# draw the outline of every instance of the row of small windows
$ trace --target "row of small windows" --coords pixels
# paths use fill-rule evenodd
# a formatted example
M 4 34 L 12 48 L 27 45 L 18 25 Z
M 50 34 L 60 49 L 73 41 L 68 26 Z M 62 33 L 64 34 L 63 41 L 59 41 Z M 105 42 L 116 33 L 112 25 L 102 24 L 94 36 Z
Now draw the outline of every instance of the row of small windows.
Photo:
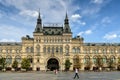
M 32 47 L 26 47 L 26 52 L 29 53 L 33 53 L 34 52 L 34 48 Z
M 80 53 L 80 48 L 77 47 L 76 49 L 75 47 L 72 49 L 73 53 Z
M 55 52 L 59 53 L 62 53 L 63 52 L 63 48 L 61 47 L 46 47 L 48 48 L 44 47 L 43 50 L 44 53 L 48 52 L 49 53 L 57 53 Z
M 46 37 L 43 41 L 46 43 L 55 43 L 66 42 L 70 42 L 70 39 L 46 39 Z M 34 41 L 38 42 L 41 42 L 41 39 L 37 39 Z
M 4 49 L 6 50 L 0 49 L 0 52 L 12 53 L 16 52 L 14 53 L 20 53 L 22 51 L 19 49 L 14 50 L 10 49 Z
M 101 53 L 99 52 L 104 53 L 120 53 L 120 49 L 117 50 L 113 49 L 100 49 L 102 50 L 94 49 L 92 50 L 88 49 L 84 49 L 84 53 Z
M 61 47 L 56 47 L 52 46 L 54 47 L 44 47 L 43 50 L 44 53 L 53 53 L 57 52 L 58 53 L 62 53 L 63 52 L 63 48 Z M 26 52 L 29 53 L 33 53 L 34 51 L 33 47 L 26 47 Z M 38 44 L 35 49 L 37 50 L 35 50 L 37 54 L 40 54 L 41 50 L 40 52 L 40 46 Z
M 91 49 L 93 50 L 88 49 L 84 49 L 83 52 L 84 53 L 96 53 L 96 54 L 101 52 L 102 53 L 109 53 L 107 52 L 112 53 L 116 53 L 116 52 L 120 53 L 120 49 L 117 50 L 113 49 L 108 49 L 110 50 L 104 49 L 99 50 L 97 49 Z M 47 53 L 53 52 L 51 53 L 58 52 L 62 53 L 63 52 L 63 48 L 61 47 L 44 47 L 43 50 L 44 53 L 49 52 Z M 81 51 L 79 47 L 73 47 L 72 49 L 72 53 L 81 53 Z M 29 53 L 33 53 L 34 52 L 34 48 L 32 47 L 26 47 L 26 52 Z M 36 52 L 40 53 L 40 47 L 38 44 L 36 47 Z M 65 52 L 68 53 L 69 53 L 69 46 L 67 47 L 65 47 Z
M 56 40 L 52 39 L 49 40 L 47 39 L 44 40 L 45 43 L 49 43 L 60 42 L 70 42 L 70 39 L 65 39 L 64 41 L 61 39 Z

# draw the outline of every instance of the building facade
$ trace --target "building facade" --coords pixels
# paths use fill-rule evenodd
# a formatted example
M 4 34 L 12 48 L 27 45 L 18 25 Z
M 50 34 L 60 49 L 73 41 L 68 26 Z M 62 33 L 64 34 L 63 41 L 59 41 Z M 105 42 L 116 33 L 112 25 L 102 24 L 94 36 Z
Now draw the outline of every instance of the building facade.
M 39 13 L 37 21 L 36 27 L 33 33 L 33 38 L 32 38 L 28 35 L 25 36 L 27 37 L 22 37 L 22 42 L 18 43 L 19 42 L 0 42 L 0 58 L 6 58 L 7 67 L 11 67 L 11 65 L 15 59 L 19 63 L 19 67 L 21 67 L 21 64 L 20 64 L 23 58 L 29 58 L 31 63 L 31 68 L 34 70 L 52 70 L 56 69 L 63 70 L 65 69 L 65 62 L 68 58 L 72 64 L 70 68 L 70 70 L 73 70 L 75 68 L 79 68 L 80 70 L 84 70 L 88 68 L 92 70 L 94 68 L 100 66 L 103 68 L 108 67 L 108 63 L 111 63 L 108 61 L 112 61 L 114 68 L 117 68 L 118 59 L 120 58 L 120 43 L 84 43 L 84 39 L 82 37 L 78 36 L 74 38 L 72 38 L 72 34 L 71 29 L 69 24 L 69 20 L 67 14 L 66 15 L 64 21 L 64 26 L 62 25 L 53 24 L 51 25 L 44 25 L 42 24 L 42 20 Z

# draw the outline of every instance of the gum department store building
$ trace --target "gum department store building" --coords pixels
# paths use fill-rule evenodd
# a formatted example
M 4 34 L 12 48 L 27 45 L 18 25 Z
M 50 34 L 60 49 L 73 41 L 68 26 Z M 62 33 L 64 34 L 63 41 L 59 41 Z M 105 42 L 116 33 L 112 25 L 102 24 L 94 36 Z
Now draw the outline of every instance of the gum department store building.
M 111 59 L 114 63 L 118 63 L 118 58 L 120 58 L 120 43 L 84 43 L 84 39 L 82 37 L 78 36 L 74 38 L 72 38 L 72 34 L 71 29 L 69 24 L 69 20 L 67 14 L 66 14 L 64 22 L 64 26 L 59 26 L 55 24 L 47 26 L 43 25 L 42 24 L 42 20 L 39 13 L 37 21 L 36 27 L 33 33 L 33 38 L 29 37 L 27 34 L 26 37 L 22 37 L 22 42 L 0 42 L 0 58 L 6 58 L 7 67 L 10 67 L 14 60 L 18 61 L 19 65 L 20 68 L 21 66 L 21 64 L 20 64 L 23 58 L 29 58 L 31 63 L 31 66 L 32 70 L 45 70 L 50 69 L 48 70 L 53 70 L 56 68 L 60 70 L 64 70 L 65 68 L 65 60 L 68 59 L 69 59 L 72 64 L 70 68 L 70 70 L 72 70 L 76 67 L 80 69 L 80 70 L 84 70 L 86 66 L 86 65 L 89 61 L 91 64 L 90 70 L 91 69 L 92 71 L 93 67 L 96 67 L 97 58 L 99 57 L 102 61 L 103 63 L 103 67 L 107 67 L 107 63 L 108 59 Z M 115 68 L 117 67 L 116 65 Z

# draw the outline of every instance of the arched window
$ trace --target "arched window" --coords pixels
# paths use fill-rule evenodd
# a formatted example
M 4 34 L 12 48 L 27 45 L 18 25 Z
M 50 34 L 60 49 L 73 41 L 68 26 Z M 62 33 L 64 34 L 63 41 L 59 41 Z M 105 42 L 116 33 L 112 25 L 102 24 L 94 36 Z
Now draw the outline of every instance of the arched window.
M 40 54 L 40 46 L 38 44 L 36 47 L 36 53 L 39 54 Z
M 6 58 L 6 62 L 7 64 L 11 64 L 12 62 L 12 57 L 11 56 L 7 56 Z
M 93 53 L 97 54 L 98 53 L 98 49 L 93 49 Z
M 97 62 L 97 57 L 95 57 L 97 56 L 93 57 L 93 63 L 96 64 Z
M 44 53 L 46 53 L 46 47 L 44 47 L 43 50 Z
M 20 53 L 20 50 L 18 49 L 16 49 L 16 53 Z
M 80 48 L 78 46 L 77 51 L 77 53 L 80 53 Z
M 104 56 L 103 56 L 102 60 L 103 58 L 103 63 L 106 64 L 107 62 L 107 58 L 108 57 Z
M 52 53 L 54 53 L 54 47 L 52 47 Z
M 84 64 L 88 64 L 90 61 L 90 57 L 89 56 L 85 56 L 84 60 Z
M 105 54 L 107 53 L 107 49 L 102 49 L 102 53 Z
M 34 52 L 34 48 L 32 46 L 31 48 L 31 53 L 33 53 Z
M 15 59 L 19 64 L 21 61 L 21 57 L 20 56 L 16 56 Z
M 60 53 L 62 53 L 63 52 L 63 48 L 61 46 L 60 48 Z
M 50 53 L 50 47 L 48 47 L 48 53 Z
M 114 49 L 110 49 L 109 51 L 112 55 L 115 51 Z
M 29 47 L 26 47 L 26 52 L 29 53 L 30 51 L 29 52 Z
M 75 48 L 73 48 L 72 51 L 74 54 L 76 52 Z
M 111 56 L 110 59 L 112 62 L 115 62 L 115 57 L 113 56 Z
M 65 48 L 65 51 L 66 55 L 69 55 L 69 48 L 68 44 Z
M 60 48 L 56 47 L 56 51 L 58 54 L 59 50 L 59 49 Z

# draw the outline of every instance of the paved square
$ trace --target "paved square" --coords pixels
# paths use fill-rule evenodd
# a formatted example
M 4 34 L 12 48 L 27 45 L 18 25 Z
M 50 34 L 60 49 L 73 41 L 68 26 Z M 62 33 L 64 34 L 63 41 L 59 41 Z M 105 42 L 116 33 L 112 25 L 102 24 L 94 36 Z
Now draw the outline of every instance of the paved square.
M 54 72 L 21 72 L 23 73 L 19 72 L 0 72 L 0 80 L 73 80 L 74 74 L 74 72 L 60 72 L 56 75 L 55 76 Z M 120 72 L 79 72 L 80 79 L 79 80 L 120 80 Z M 74 80 L 78 80 L 79 79 L 76 79 Z

